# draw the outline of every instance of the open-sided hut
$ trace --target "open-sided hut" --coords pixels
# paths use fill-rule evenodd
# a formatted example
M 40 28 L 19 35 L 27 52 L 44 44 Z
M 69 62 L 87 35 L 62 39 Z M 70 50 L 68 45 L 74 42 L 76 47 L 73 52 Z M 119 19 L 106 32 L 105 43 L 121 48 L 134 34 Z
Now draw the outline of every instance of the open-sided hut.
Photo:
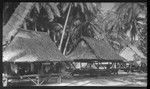
M 28 31 L 20 29 L 19 30 L 19 31 L 15 36 L 12 41 L 3 48 L 3 59 L 2 57 L 4 71 L 3 72 L 5 76 L 5 74 L 10 76 L 10 78 L 15 76 L 20 77 L 18 76 L 23 76 L 28 78 L 33 81 L 30 77 L 34 77 L 36 78 L 38 77 L 42 75 L 43 76 L 48 73 L 48 75 L 54 71 L 58 73 L 61 66 L 61 61 L 65 61 L 68 60 L 57 48 L 57 47 L 48 34 L 43 32 Z M 36 83 L 36 81 L 33 83 L 37 84 L 43 84 L 39 82 L 39 77 Z M 8 76 L 7 77 L 8 79 Z
M 74 65 L 76 69 L 77 68 L 82 70 L 83 69 L 92 68 L 97 70 L 97 69 L 99 70 L 101 68 L 105 69 L 108 68 L 109 65 L 114 66 L 112 67 L 118 68 L 116 67 L 115 67 L 119 62 L 123 62 L 126 60 L 118 55 L 120 54 L 117 54 L 109 44 L 102 40 L 98 40 L 93 38 L 85 37 L 83 37 L 81 42 L 78 45 L 74 51 L 67 56 L 67 58 L 68 58 L 75 61 L 76 62 L 72 65 Z M 92 73 L 93 75 L 93 72 L 89 72 Z M 85 72 L 84 70 L 83 74 Z M 95 74 L 97 74 L 96 71 Z

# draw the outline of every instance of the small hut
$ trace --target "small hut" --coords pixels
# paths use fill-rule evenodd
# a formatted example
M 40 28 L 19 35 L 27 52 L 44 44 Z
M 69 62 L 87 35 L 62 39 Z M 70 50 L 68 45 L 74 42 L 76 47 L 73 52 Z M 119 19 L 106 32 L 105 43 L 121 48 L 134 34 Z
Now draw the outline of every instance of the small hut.
M 87 59 L 85 60 L 90 59 L 91 59 L 95 60 L 94 59 L 104 60 L 108 61 L 106 60 L 113 61 L 125 61 L 125 59 L 115 52 L 113 48 L 107 43 L 103 40 L 98 40 L 93 38 L 87 37 L 83 37 L 82 40 L 78 45 L 74 51 L 67 56 L 67 58 L 72 59 Z
M 74 65 L 75 65 L 76 68 L 81 69 L 83 69 L 81 68 L 87 69 L 88 66 L 90 66 L 89 68 L 97 69 L 101 68 L 106 69 L 107 66 L 110 65 L 114 65 L 114 67 L 117 63 L 122 62 L 126 61 L 125 60 L 124 58 L 119 56 L 120 55 L 116 53 L 109 44 L 102 40 L 98 40 L 93 38 L 85 37 L 83 37 L 81 41 L 73 52 L 68 55 L 67 58 L 68 58 L 75 61 Z
M 26 77 L 33 81 L 34 81 L 34 83 L 38 85 L 43 83 L 44 82 L 40 83 L 39 78 L 41 76 L 48 76 L 54 72 L 58 74 L 60 73 L 61 63 L 63 61 L 69 60 L 57 49 L 57 47 L 53 41 L 50 38 L 48 34 L 44 32 L 40 32 L 30 31 L 19 29 L 19 31 L 15 36 L 12 41 L 3 48 L 3 57 L 2 62 L 3 60 L 3 64 L 4 72 L 3 70 L 4 75 L 8 75 L 6 76 L 6 80 L 9 78 L 16 77 L 14 76 L 21 78 Z M 35 81 L 30 78 L 38 78 L 38 80 Z M 37 83 L 35 82 L 37 81 Z

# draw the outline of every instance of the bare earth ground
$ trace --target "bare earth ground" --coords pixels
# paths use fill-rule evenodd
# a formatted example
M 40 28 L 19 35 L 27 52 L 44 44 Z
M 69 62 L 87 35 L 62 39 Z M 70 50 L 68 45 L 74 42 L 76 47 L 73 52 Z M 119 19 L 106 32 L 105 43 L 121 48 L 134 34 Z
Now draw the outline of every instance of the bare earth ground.
M 128 74 L 124 72 L 119 72 L 119 75 L 104 76 L 94 77 L 75 77 L 68 79 L 64 79 L 63 78 L 62 83 L 58 84 L 60 83 L 56 83 L 56 79 L 53 79 L 49 80 L 47 84 L 43 84 L 42 86 L 127 86 L 142 87 L 146 87 L 147 85 L 147 73 L 133 73 Z M 27 86 L 25 85 L 30 86 L 31 86 L 34 84 L 30 82 L 28 85 L 28 83 L 12 84 L 14 85 L 21 86 L 19 85 Z

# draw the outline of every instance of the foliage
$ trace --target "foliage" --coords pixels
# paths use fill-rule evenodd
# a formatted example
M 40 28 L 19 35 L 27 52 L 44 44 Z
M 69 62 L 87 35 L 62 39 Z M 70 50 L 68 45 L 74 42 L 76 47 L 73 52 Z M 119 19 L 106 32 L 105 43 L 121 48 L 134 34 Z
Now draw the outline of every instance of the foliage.
M 12 14 L 15 10 L 19 3 L 14 2 L 16 3 L 12 2 L 14 3 L 10 2 L 6 2 L 4 3 L 3 4 L 3 26 L 7 23 Z
M 80 40 L 81 36 L 91 36 L 93 33 L 90 27 L 89 26 L 89 22 L 95 18 L 94 11 L 96 12 L 96 8 L 94 8 L 93 4 L 89 3 L 62 3 L 60 6 L 62 9 L 59 10 L 64 14 L 67 14 L 67 10 L 69 7 L 69 5 L 71 5 L 71 9 L 68 22 L 67 25 L 66 33 L 71 34 L 67 36 L 71 36 L 70 39 L 69 44 L 72 45 L 71 48 L 73 48 L 76 44 L 77 46 L 78 41 Z M 70 47 L 69 45 L 67 46 Z M 73 44 L 70 44 L 71 43 Z
M 136 44 L 140 42 L 139 39 L 137 42 L 136 37 L 137 35 L 140 39 L 141 38 L 139 34 L 141 34 L 141 32 L 145 29 L 141 30 L 142 28 L 139 24 L 139 20 L 145 21 L 143 22 L 146 23 L 146 19 L 147 19 L 146 17 L 142 19 L 142 18 L 139 17 L 140 14 L 145 15 L 147 14 L 147 8 L 146 3 L 117 3 L 114 8 L 115 9 L 117 10 L 113 11 L 109 11 L 105 14 L 105 18 L 104 22 L 107 35 L 107 37 L 112 46 L 119 51 L 120 50 L 125 46 L 128 46 L 130 44 Z M 131 36 L 128 37 L 127 34 L 127 32 L 129 32 Z M 147 35 L 142 35 L 145 36 Z M 145 41 L 147 40 L 142 40 Z
M 111 10 L 104 14 L 100 12 L 102 12 L 101 7 L 101 3 L 63 3 L 59 2 L 61 3 L 35 3 L 35 6 L 27 17 L 24 23 L 26 23 L 27 29 L 31 30 L 48 32 L 50 35 L 51 39 L 55 42 L 57 46 L 59 46 L 65 22 L 69 7 L 71 4 L 71 9 L 66 27 L 66 29 L 63 40 L 62 47 L 63 48 L 67 47 L 66 50 L 66 55 L 68 55 L 77 45 L 82 36 L 84 36 L 99 39 L 104 39 L 109 42 L 112 47 L 118 51 L 120 51 L 123 47 L 128 45 L 131 44 L 138 44 L 139 49 L 146 55 L 147 53 L 147 22 L 147 7 L 146 3 L 118 3 L 114 6 L 115 11 L 111 11 Z M 4 21 L 2 22 L 5 24 L 9 18 L 5 17 L 10 17 L 5 14 L 8 13 L 8 8 L 11 8 L 9 4 L 6 4 L 4 9 L 3 10 L 4 13 L 3 16 Z M 131 37 L 129 37 L 125 34 L 129 31 L 131 35 Z M 139 16 L 140 14 L 146 15 L 143 19 Z M 136 40 L 136 36 L 138 36 L 139 40 Z M 67 39 L 70 41 L 66 44 Z M 23 24 L 22 27 L 23 29 Z

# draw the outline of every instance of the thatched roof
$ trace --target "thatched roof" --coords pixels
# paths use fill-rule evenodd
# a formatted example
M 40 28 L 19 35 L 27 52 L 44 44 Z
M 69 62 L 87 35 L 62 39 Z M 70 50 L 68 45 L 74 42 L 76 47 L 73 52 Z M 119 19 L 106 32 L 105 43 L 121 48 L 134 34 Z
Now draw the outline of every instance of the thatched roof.
M 124 57 L 126 60 L 127 61 L 137 61 L 135 60 L 139 59 L 143 62 L 146 63 L 147 59 L 147 57 L 145 57 L 143 53 L 135 46 L 133 45 L 129 45 L 129 47 L 126 47 L 123 49 L 122 50 L 120 53 L 120 56 Z
M 77 46 L 75 50 L 70 54 L 66 57 L 72 60 L 77 59 L 97 59 L 95 54 L 93 53 L 92 52 L 90 48 L 85 44 L 84 45 L 84 41 L 81 41 Z
M 145 58 L 146 60 L 146 56 L 144 56 L 144 54 L 134 45 L 130 45 L 130 48 L 138 55 L 142 58 Z
M 125 58 L 127 62 L 128 61 L 134 61 L 136 59 L 134 57 L 135 53 L 131 48 L 127 47 L 123 49 L 119 54 L 121 56 Z
M 106 61 L 107 60 L 115 61 L 113 60 L 121 61 L 125 61 L 125 59 L 118 54 L 113 50 L 111 46 L 104 41 L 103 40 L 99 40 L 92 38 L 87 37 L 83 37 L 83 39 L 86 43 L 88 46 L 89 47 L 84 47 L 79 44 L 79 45 L 70 55 L 66 56 L 71 59 L 98 59 Z
M 60 61 L 67 60 L 67 58 L 63 55 L 62 54 L 57 48 L 54 42 L 52 42 L 52 41 L 47 33 L 41 32 L 27 31 L 23 30 L 19 30 L 19 31 L 11 43 L 7 46 L 3 52 L 3 61 L 16 62 L 26 62 L 43 61 Z
M 120 54 L 117 54 L 113 48 L 108 44 L 110 43 L 108 43 L 103 40 L 99 40 L 92 38 L 84 37 L 83 39 L 87 42 L 97 57 L 104 60 L 117 60 L 124 61 L 126 60 L 122 57 L 118 55 Z

